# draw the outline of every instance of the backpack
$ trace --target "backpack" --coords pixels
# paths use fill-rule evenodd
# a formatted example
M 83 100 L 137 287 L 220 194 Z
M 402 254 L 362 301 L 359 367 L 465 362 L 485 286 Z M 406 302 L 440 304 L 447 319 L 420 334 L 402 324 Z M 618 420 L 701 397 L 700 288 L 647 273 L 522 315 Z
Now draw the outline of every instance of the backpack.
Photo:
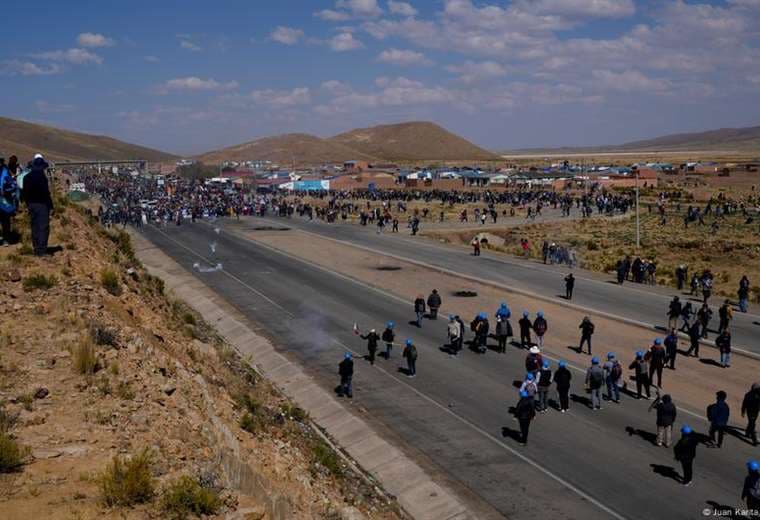
M 408 357 L 411 360 L 416 360 L 418 355 L 417 350 L 415 346 L 412 346 L 409 348 Z
M 603 372 L 596 370 L 590 372 L 590 382 L 592 387 L 595 388 L 601 387 L 603 380 Z
M 610 376 L 613 381 L 618 381 L 622 376 L 622 367 L 619 362 L 616 361 L 612 366 L 610 372 Z

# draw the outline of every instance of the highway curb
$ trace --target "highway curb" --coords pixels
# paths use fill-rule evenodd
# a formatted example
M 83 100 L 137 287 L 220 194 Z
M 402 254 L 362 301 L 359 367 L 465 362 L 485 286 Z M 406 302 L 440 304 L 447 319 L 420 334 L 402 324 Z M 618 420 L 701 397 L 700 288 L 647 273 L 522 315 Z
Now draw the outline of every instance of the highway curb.
M 549 297 L 533 292 L 509 286 L 502 283 L 484 278 L 480 278 L 410 258 L 354 243 L 299 229 L 298 231 L 329 241 L 409 263 L 465 280 L 486 285 L 509 292 L 529 297 L 568 308 L 578 311 L 646 329 L 663 334 L 662 328 L 656 325 L 582 306 L 566 301 Z M 755 360 L 760 360 L 760 355 L 740 348 L 732 347 L 732 354 Z M 711 341 L 701 340 L 699 344 L 717 349 L 715 343 Z M 679 332 L 679 338 L 689 338 L 686 334 Z M 227 232 L 233 232 L 244 238 L 237 230 L 232 231 L 227 228 Z

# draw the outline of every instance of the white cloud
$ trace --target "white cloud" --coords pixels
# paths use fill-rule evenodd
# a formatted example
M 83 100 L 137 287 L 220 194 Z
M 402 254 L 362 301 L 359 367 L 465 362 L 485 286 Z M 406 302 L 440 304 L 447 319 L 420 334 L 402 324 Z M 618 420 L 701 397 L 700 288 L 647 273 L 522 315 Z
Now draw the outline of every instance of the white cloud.
M 303 38 L 304 34 L 302 30 L 284 26 L 279 26 L 270 33 L 270 39 L 276 42 L 286 45 L 293 45 L 299 42 Z
M 391 48 L 383 51 L 378 56 L 378 61 L 385 63 L 402 66 L 421 65 L 430 65 L 431 61 L 426 58 L 424 54 L 416 51 Z
M 321 86 L 322 89 L 334 95 L 345 95 L 352 91 L 351 87 L 348 84 L 338 80 L 329 80 L 322 83 Z
M 173 90 L 202 91 L 228 91 L 237 89 L 239 85 L 236 81 L 220 82 L 214 79 L 203 79 L 194 77 L 175 78 L 167 81 L 160 86 L 159 90 L 162 94 Z
M 324 9 L 313 14 L 318 17 L 326 21 L 336 22 L 339 21 L 345 21 L 351 18 L 350 14 L 345 12 L 328 9 Z
M 619 18 L 634 15 L 636 8 L 633 0 L 521 0 L 517 4 L 521 9 L 539 14 L 589 18 Z
M 159 58 L 156 56 L 150 55 L 144 56 L 144 58 L 146 62 L 152 63 L 156 63 L 160 62 L 160 58 Z
M 379 16 L 383 11 L 379 6 L 377 0 L 336 0 L 336 7 L 338 8 L 347 10 L 356 16 Z
M 363 47 L 362 42 L 355 38 L 351 32 L 342 32 L 330 39 L 328 43 L 331 49 L 337 52 L 344 52 L 358 49 Z
M 192 41 L 183 39 L 184 40 L 180 40 L 180 47 L 183 49 L 188 50 L 193 52 L 197 52 L 202 51 L 202 47 L 201 47 L 193 42 Z
M 413 17 L 417 15 L 418 11 L 410 4 L 406 2 L 398 1 L 394 0 L 390 0 L 388 3 L 389 11 L 393 14 L 409 17 Z
M 50 103 L 44 100 L 39 100 L 35 102 L 36 109 L 42 113 L 62 113 L 71 112 L 75 110 L 75 106 L 68 104 L 58 104 Z
M 64 70 L 62 66 L 56 63 L 45 65 L 39 65 L 32 62 L 16 60 L 10 60 L 0 63 L 0 74 L 5 75 L 14 76 L 18 75 L 25 76 L 40 76 L 60 74 Z
M 104 47 L 109 47 L 115 44 L 114 40 L 98 33 L 85 32 L 78 35 L 77 42 L 82 47 L 89 47 L 93 48 Z
M 78 65 L 82 65 L 90 63 L 101 64 L 103 61 L 102 57 L 85 49 L 77 48 L 70 48 L 72 49 L 50 51 L 36 54 L 32 57 L 43 60 L 59 62 L 65 62 Z
M 626 92 L 662 93 L 668 90 L 670 84 L 665 80 L 651 78 L 636 70 L 627 70 L 619 73 L 608 70 L 594 70 L 592 74 L 594 81 L 594 85 L 606 90 Z
M 255 90 L 249 95 L 255 104 L 264 105 L 274 108 L 279 108 L 292 107 L 302 105 L 307 105 L 311 103 L 311 97 L 310 88 L 303 87 L 290 90 L 275 90 L 271 89 L 261 90 Z
M 459 75 L 459 80 L 468 83 L 474 83 L 485 80 L 504 77 L 507 73 L 507 69 L 502 64 L 492 61 L 477 62 L 471 61 L 467 61 L 460 65 L 452 65 L 445 67 L 448 71 Z

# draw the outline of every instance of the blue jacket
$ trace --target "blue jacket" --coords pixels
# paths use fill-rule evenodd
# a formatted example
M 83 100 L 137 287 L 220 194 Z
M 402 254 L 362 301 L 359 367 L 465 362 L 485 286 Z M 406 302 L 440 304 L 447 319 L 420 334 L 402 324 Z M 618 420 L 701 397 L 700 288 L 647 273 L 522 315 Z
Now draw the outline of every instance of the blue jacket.
M 717 402 L 709 406 L 707 410 L 708 414 L 708 420 L 713 424 L 719 426 L 726 426 L 729 420 L 730 413 L 730 409 L 725 401 L 717 401 Z
M 18 188 L 16 182 L 10 174 L 7 168 L 3 167 L 0 171 L 0 212 L 7 214 L 14 214 L 17 208 L 18 196 Z

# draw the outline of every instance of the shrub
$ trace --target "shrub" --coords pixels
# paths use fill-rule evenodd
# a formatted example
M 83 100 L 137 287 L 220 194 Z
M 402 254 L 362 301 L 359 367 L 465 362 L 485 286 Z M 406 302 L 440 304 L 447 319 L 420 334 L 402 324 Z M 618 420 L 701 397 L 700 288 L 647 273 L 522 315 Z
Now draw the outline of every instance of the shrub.
M 57 282 L 56 278 L 53 276 L 47 276 L 37 273 L 24 278 L 23 283 L 23 287 L 25 291 L 30 292 L 38 289 L 43 290 L 47 290 L 55 286 Z
M 128 506 L 148 502 L 154 495 L 154 481 L 150 469 L 152 457 L 149 449 L 145 449 L 127 460 L 116 455 L 99 477 L 98 481 L 104 503 L 108 506 Z
M 75 348 L 73 354 L 73 366 L 76 372 L 82 375 L 92 375 L 98 370 L 98 363 L 94 344 L 90 338 L 84 338 Z
M 313 449 L 315 460 L 315 462 L 327 469 L 332 474 L 335 476 L 341 476 L 343 473 L 343 469 L 340 462 L 340 458 L 332 448 L 323 441 L 318 441 L 315 445 Z
M 132 389 L 130 385 L 127 381 L 121 381 L 117 388 L 117 396 L 122 399 L 130 401 L 135 398 L 135 393 Z
M 256 429 L 257 425 L 257 421 L 251 413 L 247 412 L 240 418 L 240 427 L 244 430 L 250 433 L 254 433 Z
M 162 508 L 171 518 L 182 519 L 187 518 L 191 513 L 198 516 L 215 514 L 222 504 L 218 494 L 215 490 L 202 486 L 197 480 L 188 476 L 184 476 L 170 484 L 164 492 L 162 500 Z
M 28 449 L 18 445 L 18 443 L 7 434 L 0 432 L 0 473 L 8 473 L 16 470 L 23 465 L 23 461 L 28 453 Z
M 112 270 L 108 269 L 104 269 L 101 273 L 100 278 L 101 284 L 106 290 L 110 294 L 118 297 L 121 293 L 121 286 L 118 274 Z
M 90 323 L 89 332 L 93 342 L 98 345 L 109 346 L 114 346 L 116 343 L 116 333 L 102 324 L 94 321 Z
M 3 407 L 0 407 L 0 435 L 9 433 L 15 426 L 18 420 L 18 414 L 11 413 L 6 411 Z

